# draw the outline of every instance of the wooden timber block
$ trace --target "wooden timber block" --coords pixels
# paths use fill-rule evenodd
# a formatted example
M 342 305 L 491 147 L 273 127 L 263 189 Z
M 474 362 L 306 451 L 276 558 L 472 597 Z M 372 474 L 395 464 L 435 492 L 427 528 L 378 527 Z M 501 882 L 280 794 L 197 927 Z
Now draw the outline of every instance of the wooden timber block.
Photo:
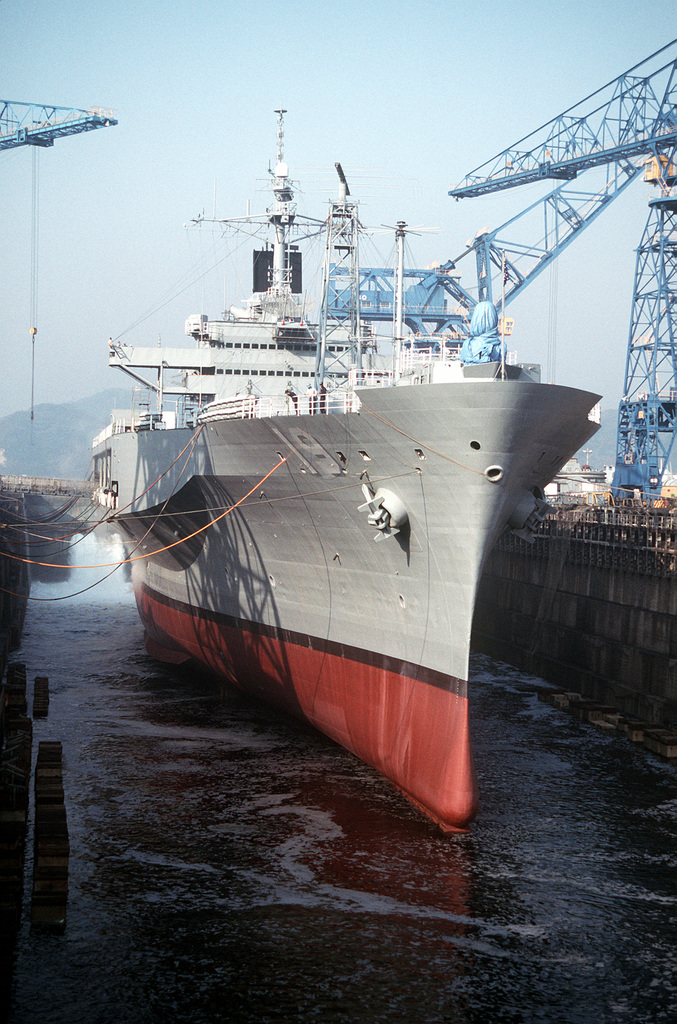
M 569 699 L 568 692 L 563 690 L 540 690 L 538 695 L 540 700 L 560 710 L 566 709 L 569 704 Z
M 644 731 L 644 744 L 647 749 L 665 758 L 670 759 L 677 758 L 677 734 L 668 730 L 653 729 L 649 729 Z
M 588 715 L 589 711 L 599 708 L 600 706 L 597 702 L 585 698 L 581 698 L 570 702 L 569 709 L 575 718 L 582 722 L 589 722 Z
M 62 743 L 59 741 L 40 741 L 38 751 L 38 757 L 41 759 L 57 758 L 60 762 L 62 755 Z
M 66 927 L 66 902 L 61 893 L 56 897 L 37 893 L 31 902 L 31 925 L 44 926 L 61 930 Z
M 60 895 L 65 899 L 68 892 L 68 876 L 67 873 L 63 876 L 59 877 L 49 877 L 45 878 L 39 877 L 34 877 L 33 886 L 33 895 L 42 894 L 47 895 L 52 894 L 55 896 Z
M 597 705 L 587 709 L 587 719 L 591 724 L 604 725 L 606 721 L 607 716 L 614 713 L 614 708 L 609 706 Z
M 630 720 L 626 720 L 622 725 L 622 729 L 627 734 L 629 741 L 637 743 L 643 743 L 644 737 L 644 732 L 646 727 L 644 723 L 640 721 Z

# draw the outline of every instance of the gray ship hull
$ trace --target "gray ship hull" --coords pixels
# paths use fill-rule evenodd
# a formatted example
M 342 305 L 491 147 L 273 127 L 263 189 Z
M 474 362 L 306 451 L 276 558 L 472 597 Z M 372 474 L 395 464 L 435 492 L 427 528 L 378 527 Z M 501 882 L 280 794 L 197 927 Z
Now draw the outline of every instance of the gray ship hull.
M 95 453 L 118 497 L 118 525 L 129 544 L 136 597 L 151 653 L 169 660 L 196 659 L 233 684 L 300 715 L 384 774 L 444 829 L 465 828 L 477 811 L 477 793 L 468 726 L 468 656 L 475 597 L 484 560 L 507 523 L 519 527 L 533 505 L 533 492 L 544 486 L 597 429 L 588 414 L 598 397 L 580 391 L 522 381 L 471 380 L 462 382 L 359 390 L 360 413 L 215 420 L 197 430 L 153 430 L 113 435 Z

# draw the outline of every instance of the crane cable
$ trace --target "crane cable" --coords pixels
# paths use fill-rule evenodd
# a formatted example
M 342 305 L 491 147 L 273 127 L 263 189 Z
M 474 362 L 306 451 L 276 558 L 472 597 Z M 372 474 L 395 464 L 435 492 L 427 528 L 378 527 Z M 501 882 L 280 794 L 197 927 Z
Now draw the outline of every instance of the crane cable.
M 35 340 L 37 332 L 38 298 L 38 250 L 39 228 L 39 147 L 32 146 L 32 192 L 31 215 L 31 274 L 30 297 L 31 370 L 31 409 L 30 413 L 31 429 L 31 442 L 34 418 L 35 380 Z

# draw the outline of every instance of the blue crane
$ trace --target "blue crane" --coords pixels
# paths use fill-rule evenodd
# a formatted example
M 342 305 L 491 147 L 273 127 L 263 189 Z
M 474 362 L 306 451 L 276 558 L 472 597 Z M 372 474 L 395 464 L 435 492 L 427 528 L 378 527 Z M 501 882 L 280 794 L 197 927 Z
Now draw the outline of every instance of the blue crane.
M 616 461 L 612 488 L 616 494 L 637 488 L 650 498 L 660 495 L 664 474 L 672 453 L 677 433 L 677 196 L 673 190 L 677 180 L 677 147 L 673 147 L 672 153 L 660 161 L 649 161 L 645 175 L 646 180 L 659 187 L 659 194 L 649 201 L 649 215 L 637 252 L 630 331 L 626 360 L 624 391 L 619 406 Z
M 658 496 L 677 430 L 677 197 L 674 193 L 677 177 L 677 39 L 471 172 L 448 193 L 458 199 L 489 194 L 519 185 L 552 179 L 562 183 L 493 232 L 480 232 L 454 263 L 472 252 L 475 256 L 478 298 L 493 301 L 493 284 L 502 273 L 506 305 L 555 258 L 644 170 L 644 179 L 659 187 L 659 195 L 650 201 L 649 219 L 638 249 L 624 391 L 619 408 L 616 463 L 613 487 L 616 492 L 638 487 L 649 497 Z M 538 213 L 541 234 L 538 243 L 514 241 L 521 220 Z M 594 190 L 583 191 L 571 184 L 584 173 L 604 170 L 604 181 Z
M 33 198 L 32 202 L 31 255 L 31 423 L 34 418 L 35 342 L 37 331 L 37 213 L 38 195 L 37 156 L 39 149 L 53 146 L 55 139 L 118 124 L 111 111 L 99 108 L 86 110 L 48 105 L 32 104 L 0 99 L 0 150 L 29 145 L 33 147 Z
M 55 139 L 118 124 L 111 111 L 99 108 L 87 110 L 47 105 L 33 104 L 4 100 L 0 100 L 0 150 L 26 145 L 41 147 L 52 147 Z

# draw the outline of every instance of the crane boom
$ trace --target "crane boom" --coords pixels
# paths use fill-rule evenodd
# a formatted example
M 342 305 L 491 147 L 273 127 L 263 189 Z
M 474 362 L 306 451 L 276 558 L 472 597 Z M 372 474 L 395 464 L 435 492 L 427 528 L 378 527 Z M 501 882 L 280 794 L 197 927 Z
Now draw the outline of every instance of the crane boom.
M 49 105 L 32 104 L 0 99 L 0 151 L 27 145 L 33 147 L 33 197 L 31 239 L 31 339 L 31 423 L 34 418 L 35 348 L 37 310 L 37 259 L 38 157 L 39 149 L 53 146 L 55 139 L 118 124 L 111 111 L 100 108 L 87 110 Z
M 644 155 L 659 155 L 677 142 L 677 60 L 674 56 L 676 39 L 650 56 L 469 173 L 459 185 L 452 186 L 449 194 L 457 199 L 482 195 L 545 179 L 573 179 L 580 173 L 591 168 Z M 663 64 L 658 60 L 673 49 L 673 59 Z
M 47 105 L 31 104 L 0 99 L 0 150 L 26 145 L 45 147 L 53 146 L 55 139 L 118 124 L 113 115 L 112 111 L 102 108 L 94 108 L 87 110 Z
M 648 157 L 663 163 L 677 143 L 677 39 L 655 53 L 468 174 L 449 194 L 457 199 L 478 196 L 541 180 L 561 180 L 555 188 L 497 229 L 480 233 L 453 262 L 457 263 L 471 252 L 475 253 L 478 300 L 492 300 L 493 284 L 504 266 L 505 304 L 509 303 L 565 249 L 639 175 Z M 604 180 L 593 189 L 584 190 L 574 179 L 595 168 L 605 168 Z
M 608 171 L 602 184 L 597 190 L 584 190 L 565 182 L 493 231 L 481 231 L 452 262 L 454 266 L 471 253 L 475 254 L 477 282 L 477 301 L 493 301 L 493 281 L 503 275 L 504 301 L 507 305 L 533 280 L 576 238 L 640 175 L 642 158 L 635 157 L 635 162 L 625 158 L 617 161 Z

